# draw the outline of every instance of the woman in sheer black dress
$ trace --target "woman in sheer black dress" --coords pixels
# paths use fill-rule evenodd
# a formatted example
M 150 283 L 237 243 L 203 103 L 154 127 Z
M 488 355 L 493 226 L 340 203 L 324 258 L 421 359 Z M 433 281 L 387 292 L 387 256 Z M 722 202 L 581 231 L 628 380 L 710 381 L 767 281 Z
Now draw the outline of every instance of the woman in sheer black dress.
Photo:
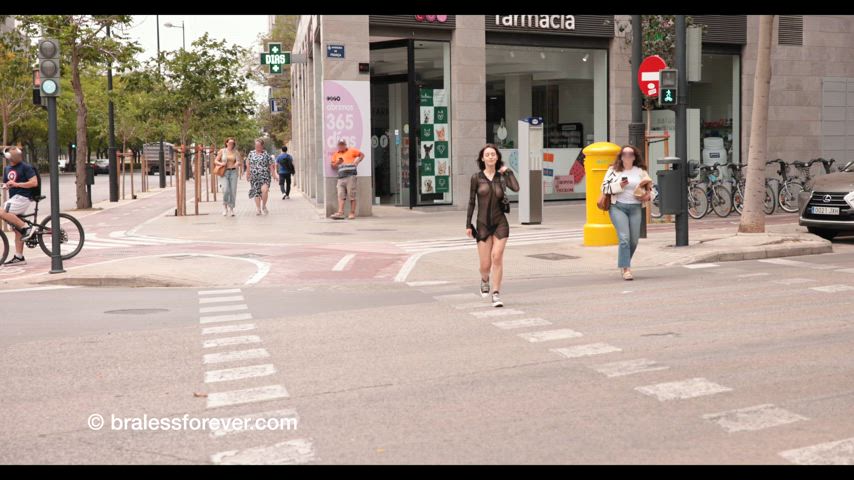
M 519 192 L 519 184 L 512 170 L 503 164 L 500 151 L 495 145 L 487 144 L 480 152 L 477 160 L 480 171 L 472 175 L 470 196 L 466 222 L 466 236 L 476 238 L 480 263 L 481 285 L 480 290 L 483 297 L 488 297 L 490 293 L 490 271 L 493 283 L 492 302 L 494 307 L 502 307 L 503 303 L 498 295 L 503 275 L 503 254 L 509 234 L 509 224 L 502 208 L 506 188 Z M 478 212 L 475 225 L 471 225 L 476 202 Z

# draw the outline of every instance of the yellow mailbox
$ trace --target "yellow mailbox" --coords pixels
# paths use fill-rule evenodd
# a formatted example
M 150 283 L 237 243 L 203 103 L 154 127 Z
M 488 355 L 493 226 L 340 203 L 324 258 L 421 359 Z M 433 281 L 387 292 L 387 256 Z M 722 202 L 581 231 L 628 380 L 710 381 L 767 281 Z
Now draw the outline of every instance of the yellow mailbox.
M 596 142 L 583 149 L 584 159 L 586 194 L 586 222 L 583 230 L 584 246 L 602 246 L 619 244 L 616 231 L 607 212 L 598 209 L 597 202 L 601 193 L 601 185 L 608 167 L 612 165 L 621 149 L 618 145 L 608 142 Z

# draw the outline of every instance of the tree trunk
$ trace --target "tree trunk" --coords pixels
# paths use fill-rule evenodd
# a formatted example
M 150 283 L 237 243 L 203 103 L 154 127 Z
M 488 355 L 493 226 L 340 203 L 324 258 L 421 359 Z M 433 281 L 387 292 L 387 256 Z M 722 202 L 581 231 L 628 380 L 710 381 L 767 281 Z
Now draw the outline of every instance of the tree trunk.
M 76 159 L 76 192 L 77 200 L 76 204 L 78 209 L 91 208 L 91 204 L 86 193 L 86 168 L 88 168 L 87 158 L 89 151 L 87 132 L 87 109 L 84 100 L 84 95 L 80 78 L 79 69 L 80 58 L 78 50 L 75 46 L 72 50 L 71 70 L 72 76 L 72 86 L 74 91 L 77 108 L 76 125 L 77 152 Z
M 2 121 L 3 123 L 2 143 L 3 147 L 7 146 L 8 136 L 8 131 L 9 121 L 7 113 L 4 108 Z
M 745 190 L 744 207 L 738 230 L 741 233 L 765 233 L 765 216 L 763 208 L 765 197 L 765 165 L 767 154 L 767 130 L 770 82 L 771 76 L 771 50 L 773 19 L 774 15 L 760 15 L 759 22 L 759 40 L 755 73 L 748 157 L 747 174 Z

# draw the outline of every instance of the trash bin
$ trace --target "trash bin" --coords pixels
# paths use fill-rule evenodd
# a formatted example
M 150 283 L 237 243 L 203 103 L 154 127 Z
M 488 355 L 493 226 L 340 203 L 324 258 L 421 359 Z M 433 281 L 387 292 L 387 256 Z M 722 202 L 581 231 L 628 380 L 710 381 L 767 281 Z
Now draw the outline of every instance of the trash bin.
M 582 151 L 584 158 L 585 184 L 586 194 L 586 222 L 583 229 L 583 245 L 588 246 L 605 246 L 618 244 L 617 233 L 610 219 L 609 213 L 598 209 L 597 202 L 601 194 L 601 185 L 609 166 L 613 164 L 622 147 L 609 142 L 598 142 L 585 147 Z
M 85 184 L 88 185 L 92 185 L 94 184 L 95 176 L 95 166 L 93 165 L 87 165 L 86 170 L 86 180 Z
M 677 214 L 686 213 L 687 207 L 687 186 L 683 184 L 682 173 L 682 169 L 685 168 L 685 162 L 677 157 L 664 157 L 656 162 L 660 165 L 670 165 L 670 170 L 661 170 L 657 172 L 657 182 L 659 190 L 659 209 L 662 214 Z M 685 196 L 684 206 L 683 204 L 683 196 Z

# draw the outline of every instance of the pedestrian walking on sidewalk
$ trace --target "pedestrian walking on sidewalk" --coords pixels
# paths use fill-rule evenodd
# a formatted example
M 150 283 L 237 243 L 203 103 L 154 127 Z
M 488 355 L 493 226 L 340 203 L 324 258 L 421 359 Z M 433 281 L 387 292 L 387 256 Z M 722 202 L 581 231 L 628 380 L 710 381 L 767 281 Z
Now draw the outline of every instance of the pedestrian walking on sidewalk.
M 337 190 L 339 207 L 337 212 L 330 217 L 334 219 L 344 219 L 344 207 L 345 201 L 348 197 L 350 201 L 350 208 L 349 219 L 354 219 L 356 215 L 357 173 L 357 168 L 359 164 L 364 158 L 364 154 L 354 147 L 348 147 L 346 141 L 342 139 L 338 141 L 338 149 L 331 156 L 331 160 L 332 168 L 338 172 Z
M 271 177 L 278 177 L 273 159 L 264 149 L 264 141 L 261 137 L 255 140 L 255 149 L 247 155 L 246 178 L 250 185 L 249 198 L 254 199 L 256 206 L 256 215 L 268 214 L 267 204 L 269 192 L 269 188 L 271 184 Z
M 509 211 L 509 201 L 506 196 L 506 187 L 517 193 L 520 187 L 513 171 L 503 164 L 499 149 L 494 144 L 487 144 L 479 153 L 477 160 L 480 171 L 471 176 L 470 195 L 466 221 L 466 235 L 477 240 L 481 280 L 480 289 L 482 297 L 487 298 L 490 293 L 490 272 L 492 281 L 492 303 L 494 307 L 503 307 L 499 294 L 503 275 L 503 256 L 509 233 L 509 225 L 506 215 Z M 476 225 L 471 225 L 476 202 L 478 211 Z
M 652 181 L 648 173 L 646 164 L 639 149 L 631 145 L 626 145 L 621 150 L 614 162 L 607 170 L 601 188 L 603 194 L 611 195 L 611 203 L 609 214 L 618 236 L 618 266 L 624 280 L 633 280 L 631 269 L 631 260 L 638 246 L 642 216 L 642 205 L 651 199 Z
M 276 161 L 278 166 L 279 182 L 281 193 L 283 194 L 282 199 L 289 199 L 289 195 L 291 186 L 291 176 L 296 174 L 293 162 L 293 158 L 288 152 L 287 146 L 282 146 L 282 153 L 277 156 Z
M 225 140 L 225 148 L 220 149 L 214 161 L 215 167 L 224 168 L 224 174 L 218 178 L 219 187 L 223 194 L 223 216 L 229 215 L 233 217 L 236 198 L 236 192 L 238 180 L 242 163 L 240 155 L 235 146 L 235 142 L 234 138 L 230 137 Z

